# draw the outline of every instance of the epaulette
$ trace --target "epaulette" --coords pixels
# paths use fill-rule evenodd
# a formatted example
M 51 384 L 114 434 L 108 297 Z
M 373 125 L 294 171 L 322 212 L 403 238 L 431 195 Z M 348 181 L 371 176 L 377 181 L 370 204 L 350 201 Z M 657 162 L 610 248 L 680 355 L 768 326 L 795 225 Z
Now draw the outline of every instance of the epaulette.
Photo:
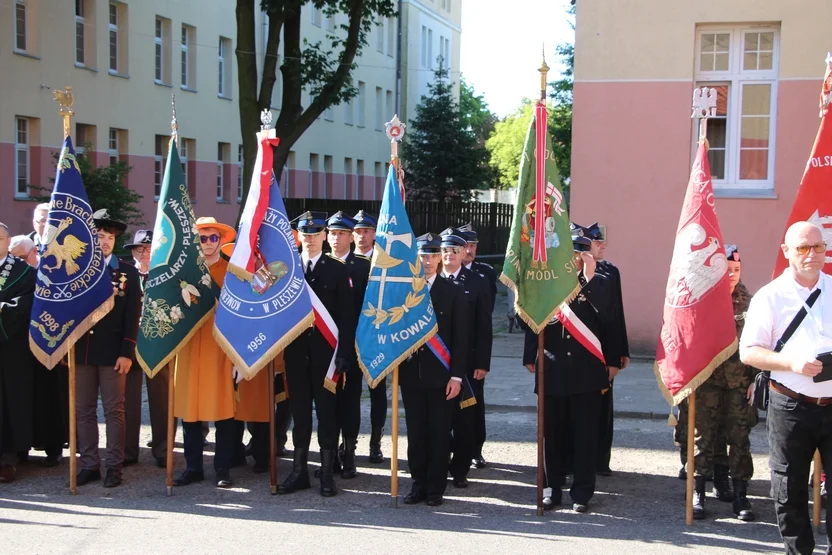
M 341 264 L 345 264 L 345 261 L 342 259 L 332 254 L 334 253 L 331 252 L 326 253 L 326 255 L 332 259 L 341 263 Z
M 354 256 L 357 258 L 363 259 L 368 261 L 372 260 L 368 257 L 364 255 L 353 252 Z

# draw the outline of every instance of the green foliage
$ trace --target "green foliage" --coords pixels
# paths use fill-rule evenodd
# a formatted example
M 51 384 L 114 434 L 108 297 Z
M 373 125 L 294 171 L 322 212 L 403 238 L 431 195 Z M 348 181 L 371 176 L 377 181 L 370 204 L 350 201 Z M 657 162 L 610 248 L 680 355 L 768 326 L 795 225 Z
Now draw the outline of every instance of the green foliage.
M 564 191 L 569 199 L 568 183 L 571 173 L 572 114 L 573 102 L 574 54 L 574 42 L 568 42 L 557 45 L 556 52 L 563 67 L 560 78 L 550 83 L 551 89 L 549 96 L 553 101 L 554 105 L 550 113 L 548 125 L 552 138 L 554 154 L 561 177 L 564 182 Z M 571 17 L 570 24 L 574 32 L 575 26 L 574 20 L 575 12 L 574 3 L 566 13 Z
M 423 96 L 420 103 L 416 108 L 416 116 L 411 122 L 404 139 L 403 154 L 406 170 L 406 181 L 408 200 L 468 200 L 473 189 L 488 187 L 487 151 L 477 143 L 477 137 L 470 124 L 464 121 L 459 105 L 454 100 L 451 83 L 448 79 L 448 70 L 440 60 L 439 68 L 434 72 L 435 79 L 429 87 L 429 96 Z
M 490 155 L 490 164 L 497 175 L 497 189 L 509 189 L 517 186 L 519 178 L 519 168 L 526 135 L 534 113 L 534 102 L 529 99 L 524 99 L 520 107 L 511 115 L 496 123 L 494 131 L 486 143 L 486 147 Z
M 461 77 L 460 82 L 459 108 L 462 124 L 474 133 L 478 148 L 485 149 L 486 142 L 493 132 L 498 119 L 496 115 L 490 110 L 482 94 L 476 94 L 474 87 Z M 490 164 L 488 154 L 481 161 L 484 182 L 492 186 L 496 183 L 497 174 Z

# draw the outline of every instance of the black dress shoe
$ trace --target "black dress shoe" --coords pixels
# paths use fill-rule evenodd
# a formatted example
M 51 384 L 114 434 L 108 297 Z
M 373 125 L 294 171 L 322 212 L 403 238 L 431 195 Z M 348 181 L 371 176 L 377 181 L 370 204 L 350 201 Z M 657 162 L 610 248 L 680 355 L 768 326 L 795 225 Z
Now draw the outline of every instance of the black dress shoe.
M 139 462 L 137 458 L 135 459 L 124 459 L 123 464 L 122 462 L 122 467 L 126 467 L 137 464 Z
M 63 461 L 63 457 L 62 453 L 57 455 L 49 455 L 41 462 L 42 466 L 47 467 L 54 467 L 59 465 Z
M 97 481 L 101 479 L 101 475 L 100 470 L 95 470 L 83 469 L 77 474 L 76 481 L 77 486 L 82 486 L 92 481 Z
M 411 491 L 404 499 L 404 504 L 411 505 L 420 503 L 426 499 L 426 497 L 424 493 L 417 491 Z
M 153 444 L 152 445 L 152 441 L 148 441 L 146 444 L 147 449 L 148 448 L 151 448 Z
M 166 458 L 162 457 L 156 457 L 155 459 L 155 463 L 157 467 L 162 468 L 166 468 Z
M 196 482 L 200 482 L 204 480 L 204 472 L 202 471 L 185 470 L 179 477 L 173 480 L 173 486 L 186 486 Z
M 426 505 L 430 506 L 432 507 L 441 505 L 443 502 L 443 497 L 441 496 L 431 496 L 426 498 Z
M 255 461 L 252 469 L 254 473 L 262 474 L 268 472 L 270 469 L 268 461 L 256 460 Z
M 108 469 L 104 480 L 103 485 L 106 488 L 111 488 L 119 486 L 122 482 L 121 476 L 119 472 L 113 469 Z
M 476 457 L 475 457 L 472 462 L 477 469 L 482 469 L 487 467 L 487 463 L 481 455 Z
M 276 450 L 276 453 L 278 457 L 284 457 L 288 455 L 288 451 L 285 446 L 278 446 Z
M 228 471 L 218 471 L 217 474 L 217 484 L 216 484 L 218 488 L 230 488 L 233 486 L 233 482 Z
M 610 468 L 604 468 L 596 471 L 596 475 L 604 477 L 608 477 L 612 476 L 613 472 Z
M 586 513 L 588 510 L 588 506 L 585 504 L 577 503 L 573 503 L 573 511 L 580 513 Z
M 464 489 L 468 487 L 469 483 L 467 479 L 468 478 L 463 477 L 461 478 L 454 478 L 453 481 L 453 485 L 457 488 Z

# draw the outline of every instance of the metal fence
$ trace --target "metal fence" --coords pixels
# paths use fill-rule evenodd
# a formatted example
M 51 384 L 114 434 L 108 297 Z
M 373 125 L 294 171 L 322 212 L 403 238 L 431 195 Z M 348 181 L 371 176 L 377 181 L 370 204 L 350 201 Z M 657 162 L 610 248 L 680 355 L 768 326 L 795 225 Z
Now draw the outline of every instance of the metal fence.
M 484 255 L 505 253 L 513 217 L 514 206 L 507 204 L 471 202 L 406 201 L 405 205 L 411 225 L 416 236 L 429 232 L 438 233 L 450 226 L 458 226 L 470 222 L 478 234 L 479 242 L 478 253 Z M 352 216 L 362 209 L 377 217 L 382 201 L 305 198 L 288 198 L 284 200 L 288 216 L 292 218 L 308 210 L 325 212 L 331 214 L 341 210 Z

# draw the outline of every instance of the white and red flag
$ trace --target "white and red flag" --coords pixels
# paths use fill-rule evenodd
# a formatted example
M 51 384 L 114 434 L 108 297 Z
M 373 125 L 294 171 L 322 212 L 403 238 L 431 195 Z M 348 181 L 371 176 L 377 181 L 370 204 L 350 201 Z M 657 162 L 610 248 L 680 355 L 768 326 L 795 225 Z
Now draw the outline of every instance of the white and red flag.
M 730 288 L 727 276 L 727 261 L 718 220 L 715 212 L 713 188 L 707 154 L 707 144 L 703 139 L 699 145 L 691 173 L 677 231 L 667 285 L 663 313 L 663 324 L 656 354 L 655 370 L 662 393 L 672 405 L 679 404 L 710 376 L 714 369 L 731 356 L 737 349 L 737 339 Z
M 787 228 L 797 221 L 809 221 L 821 227 L 827 247 L 826 259 L 823 271 L 832 274 L 832 255 L 829 251 L 832 247 L 832 110 L 829 109 L 832 98 L 832 53 L 827 57 L 827 66 L 820 97 L 820 114 L 821 120 L 816 138 L 808 161 L 790 214 L 783 232 L 783 239 Z M 787 261 L 778 247 L 773 278 L 778 276 L 786 269 Z

